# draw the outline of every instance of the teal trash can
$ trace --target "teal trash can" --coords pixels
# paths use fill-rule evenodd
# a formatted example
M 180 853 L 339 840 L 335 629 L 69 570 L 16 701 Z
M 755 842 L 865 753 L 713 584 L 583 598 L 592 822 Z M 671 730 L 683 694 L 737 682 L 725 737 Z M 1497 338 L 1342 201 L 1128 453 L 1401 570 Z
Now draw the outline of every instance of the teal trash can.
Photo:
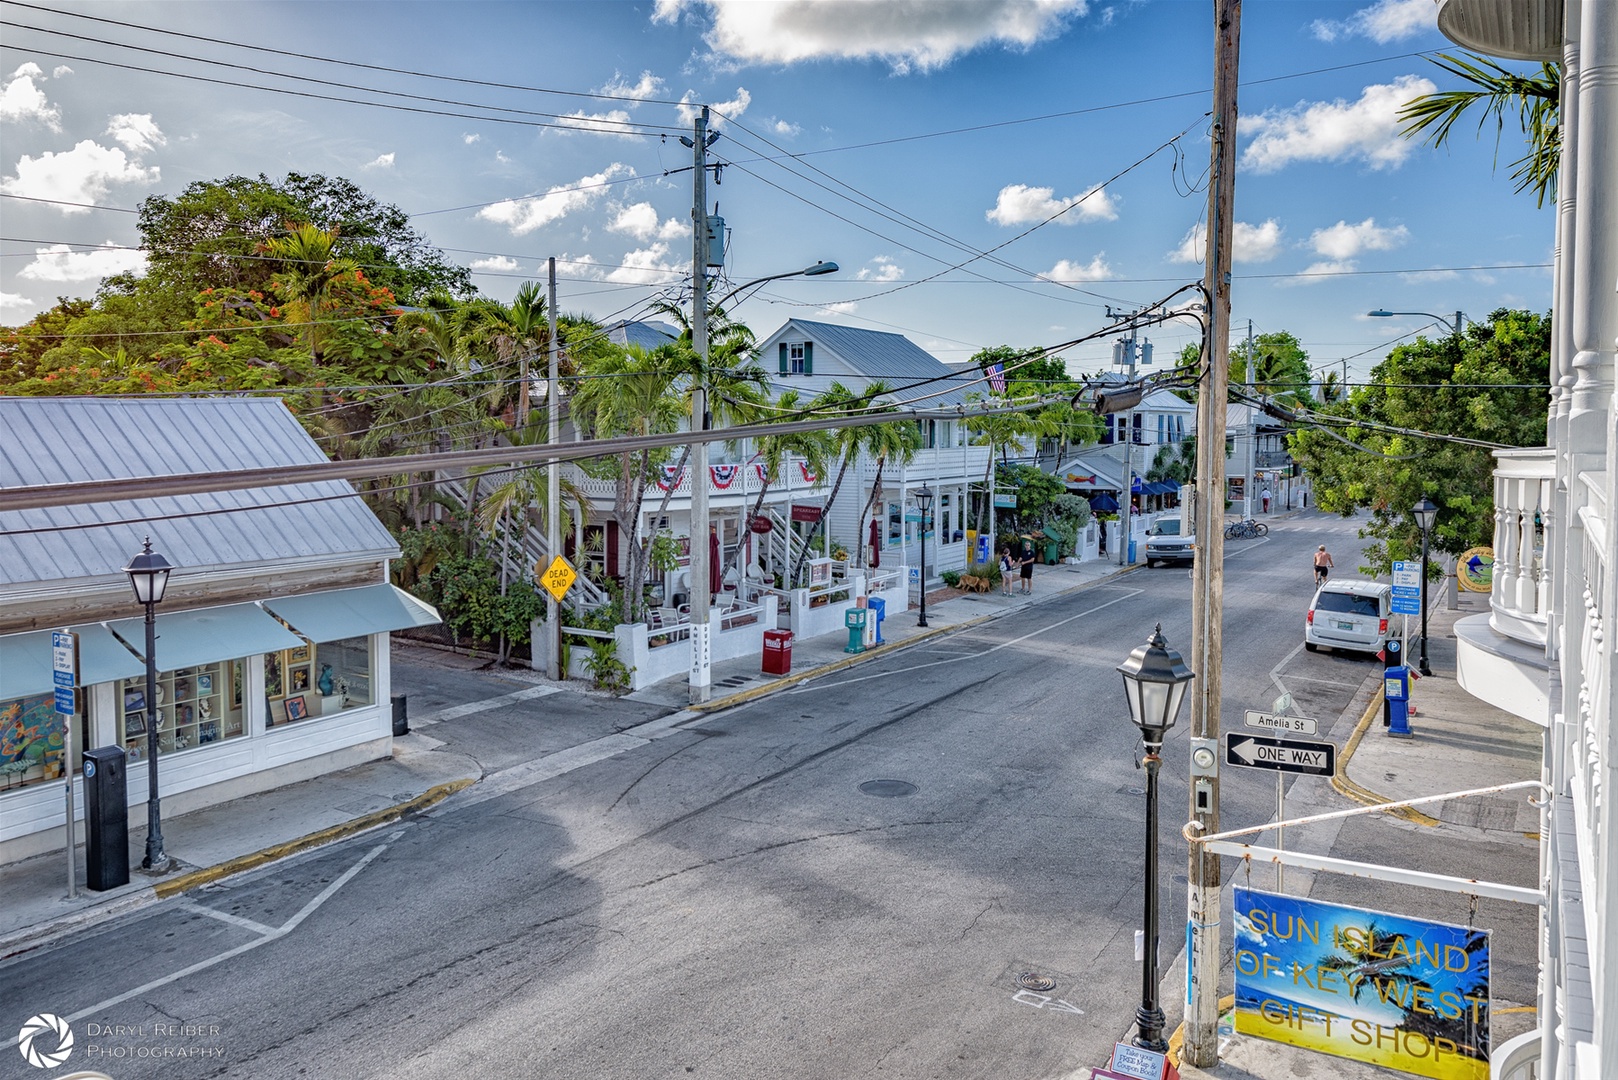
M 844 652 L 852 654 L 864 652 L 864 632 L 869 609 L 855 608 L 845 612 L 845 626 L 849 632 L 849 640 Z

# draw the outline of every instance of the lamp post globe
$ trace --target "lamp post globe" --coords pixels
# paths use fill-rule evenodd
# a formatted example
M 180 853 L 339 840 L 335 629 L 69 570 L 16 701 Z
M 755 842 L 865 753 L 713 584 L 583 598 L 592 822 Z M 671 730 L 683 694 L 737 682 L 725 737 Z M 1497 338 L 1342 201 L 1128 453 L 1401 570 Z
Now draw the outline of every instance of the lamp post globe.
M 1159 751 L 1167 731 L 1175 722 L 1191 680 L 1195 677 L 1178 652 L 1168 648 L 1159 623 L 1146 643 L 1133 651 L 1128 659 L 1116 669 L 1122 674 L 1132 722 L 1139 728 L 1145 745 L 1146 795 L 1146 829 L 1143 922 L 1145 943 L 1142 964 L 1141 1005 L 1137 1008 L 1135 1046 L 1161 1053 L 1169 1049 L 1162 1032 L 1166 1021 L 1159 1002 L 1157 970 L 1159 945 L 1157 864 L 1158 844 L 1157 778 L 1161 763 Z
M 926 612 L 926 544 L 928 521 L 935 493 L 929 486 L 924 485 L 915 491 L 915 497 L 920 513 L 920 595 L 920 606 L 917 627 L 922 628 L 928 627 Z
M 1421 643 L 1418 670 L 1422 676 L 1431 676 L 1428 655 L 1428 589 L 1429 537 L 1436 520 L 1438 508 L 1425 494 L 1411 511 L 1421 533 L 1421 568 L 1420 595 L 1421 617 Z
M 137 601 L 145 608 L 145 688 L 148 789 L 148 825 L 143 868 L 160 873 L 168 867 L 162 837 L 158 778 L 158 730 L 156 702 L 155 606 L 163 600 L 172 566 L 163 555 L 153 552 L 151 538 L 146 537 L 142 551 L 133 557 L 123 571 L 128 576 Z

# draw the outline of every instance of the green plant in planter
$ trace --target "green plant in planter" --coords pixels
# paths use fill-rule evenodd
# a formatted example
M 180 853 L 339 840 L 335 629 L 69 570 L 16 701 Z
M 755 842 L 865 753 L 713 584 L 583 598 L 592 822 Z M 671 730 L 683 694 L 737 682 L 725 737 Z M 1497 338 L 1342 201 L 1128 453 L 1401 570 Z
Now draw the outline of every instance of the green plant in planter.
M 634 669 L 625 665 L 618 657 L 615 642 L 603 641 L 592 641 L 590 645 L 591 654 L 584 663 L 594 688 L 608 691 L 616 696 L 627 692 L 630 688 L 630 678 Z
M 960 582 L 961 576 L 959 572 L 952 570 L 941 571 L 939 576 L 945 585 L 952 588 L 958 587 Z

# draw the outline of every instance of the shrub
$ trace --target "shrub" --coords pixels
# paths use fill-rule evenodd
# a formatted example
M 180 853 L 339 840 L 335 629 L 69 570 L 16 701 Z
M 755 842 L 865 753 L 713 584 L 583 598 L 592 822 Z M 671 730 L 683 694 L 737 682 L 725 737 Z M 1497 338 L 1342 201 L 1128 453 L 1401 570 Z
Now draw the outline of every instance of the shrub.
M 630 687 L 630 678 L 634 669 L 625 665 L 617 655 L 615 642 L 592 640 L 590 644 L 590 655 L 585 662 L 585 666 L 592 679 L 592 685 L 597 689 L 605 690 L 617 696 L 627 692 Z
M 953 588 L 958 587 L 960 582 L 961 576 L 959 572 L 952 570 L 941 571 L 939 576 L 946 586 Z

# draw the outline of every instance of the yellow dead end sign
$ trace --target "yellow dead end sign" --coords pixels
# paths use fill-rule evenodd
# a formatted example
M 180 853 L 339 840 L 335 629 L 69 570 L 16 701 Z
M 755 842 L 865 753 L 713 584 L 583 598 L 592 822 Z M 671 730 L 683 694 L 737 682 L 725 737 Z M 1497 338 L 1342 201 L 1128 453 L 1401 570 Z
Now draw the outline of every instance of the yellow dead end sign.
M 577 573 L 562 556 L 557 556 L 539 575 L 540 583 L 557 602 L 561 602 L 570 588 L 577 578 Z

